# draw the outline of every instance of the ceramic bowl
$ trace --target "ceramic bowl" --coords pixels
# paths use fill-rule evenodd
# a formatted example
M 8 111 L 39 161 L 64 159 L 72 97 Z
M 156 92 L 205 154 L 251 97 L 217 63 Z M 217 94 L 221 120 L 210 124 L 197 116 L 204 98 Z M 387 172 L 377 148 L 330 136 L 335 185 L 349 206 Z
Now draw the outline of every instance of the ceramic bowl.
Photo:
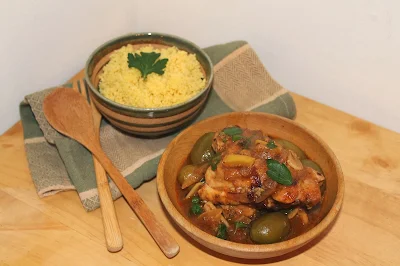
M 294 121 L 274 115 L 262 113 L 239 112 L 226 114 L 209 118 L 189 127 L 180 133 L 167 147 L 158 166 L 157 177 L 158 192 L 167 212 L 183 231 L 199 243 L 213 250 L 223 254 L 235 257 L 253 259 L 259 259 L 279 256 L 299 248 L 314 239 L 325 230 L 333 222 L 341 207 L 344 194 L 344 180 L 341 168 L 337 159 L 329 147 L 316 135 Z M 176 189 L 177 176 L 197 139 L 207 132 L 220 130 L 229 125 L 237 125 L 251 129 L 259 129 L 271 136 L 288 140 L 299 146 L 310 158 L 321 166 L 326 178 L 326 190 L 320 211 L 322 219 L 315 227 L 300 236 L 279 243 L 258 245 L 254 244 L 241 244 L 220 239 L 206 233 L 189 222 L 182 214 L 178 204 Z
M 87 61 L 85 69 L 85 81 L 88 88 L 92 100 L 102 115 L 112 124 L 116 127 L 126 132 L 143 136 L 160 136 L 177 130 L 189 124 L 196 116 L 204 105 L 210 90 L 213 77 L 213 66 L 211 61 L 207 54 L 200 48 L 191 42 L 176 36 L 158 33 L 137 33 L 123 36 L 112 40 L 102 45 L 93 52 Z M 195 54 L 203 69 L 206 79 L 206 86 L 202 91 L 187 101 L 183 103 L 169 107 L 157 108 L 138 108 L 117 103 L 103 96 L 98 89 L 99 79 L 99 75 L 102 71 L 103 66 L 107 64 L 111 54 L 114 50 L 118 49 L 128 44 L 138 48 L 151 44 L 154 48 L 161 48 L 174 46 L 189 53 Z

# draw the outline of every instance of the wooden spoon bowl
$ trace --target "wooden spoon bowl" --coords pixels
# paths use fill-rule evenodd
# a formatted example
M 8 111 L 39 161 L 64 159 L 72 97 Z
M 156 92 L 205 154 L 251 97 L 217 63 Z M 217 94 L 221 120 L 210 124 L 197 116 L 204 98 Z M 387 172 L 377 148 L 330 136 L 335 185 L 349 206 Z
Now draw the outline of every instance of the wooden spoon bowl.
M 234 257 L 254 259 L 267 258 L 282 255 L 299 248 L 312 240 L 322 233 L 333 222 L 339 211 L 342 204 L 344 193 L 344 178 L 339 162 L 329 147 L 316 135 L 294 121 L 270 114 L 245 112 L 241 113 L 230 113 L 209 118 L 194 125 L 181 132 L 167 147 L 160 161 L 157 174 L 157 184 L 160 197 L 167 211 L 175 222 L 191 237 L 201 244 L 215 251 Z M 177 176 L 197 139 L 205 133 L 219 130 L 230 125 L 237 125 L 251 129 L 259 129 L 271 136 L 288 140 L 299 146 L 308 156 L 312 160 L 320 165 L 326 178 L 326 190 L 320 212 L 320 221 L 314 228 L 299 236 L 289 240 L 273 244 L 258 245 L 254 244 L 241 244 L 219 239 L 202 231 L 185 218 L 178 204 L 176 189 Z
M 59 132 L 77 141 L 87 148 L 94 155 L 117 186 L 126 200 L 160 248 L 163 253 L 169 258 L 174 257 L 179 251 L 179 246 L 169 233 L 165 230 L 164 226 L 160 223 L 138 194 L 121 174 L 104 152 L 101 147 L 99 138 L 95 130 L 91 108 L 88 103 L 78 92 L 65 88 L 58 88 L 46 97 L 43 102 L 43 111 L 48 122 Z

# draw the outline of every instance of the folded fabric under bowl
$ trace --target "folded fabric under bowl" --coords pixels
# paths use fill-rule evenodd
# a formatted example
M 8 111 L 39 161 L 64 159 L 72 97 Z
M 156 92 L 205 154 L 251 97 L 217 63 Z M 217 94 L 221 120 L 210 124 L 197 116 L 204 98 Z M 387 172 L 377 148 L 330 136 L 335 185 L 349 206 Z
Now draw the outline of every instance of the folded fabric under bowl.
M 62 191 L 76 189 L 84 207 L 88 212 L 99 207 L 99 202 L 91 153 L 78 143 L 56 132 L 47 122 L 42 111 L 42 101 L 54 88 L 27 95 L 20 106 L 20 113 L 24 131 L 25 146 L 30 172 L 38 194 L 41 198 Z M 244 41 L 236 41 L 225 44 L 212 46 L 204 49 L 214 63 L 214 84 L 205 107 L 193 123 L 218 114 L 236 111 L 253 111 L 277 114 L 291 119 L 295 117 L 296 111 L 295 105 L 287 90 L 278 84 L 269 74 L 253 49 Z M 138 138 L 121 132 L 110 125 L 107 121 L 103 121 L 100 133 L 102 147 L 106 153 L 132 186 L 136 188 L 142 183 L 155 177 L 158 163 L 161 155 L 167 145 L 178 133 L 155 139 Z M 114 200 L 122 195 L 112 181 L 110 187 Z

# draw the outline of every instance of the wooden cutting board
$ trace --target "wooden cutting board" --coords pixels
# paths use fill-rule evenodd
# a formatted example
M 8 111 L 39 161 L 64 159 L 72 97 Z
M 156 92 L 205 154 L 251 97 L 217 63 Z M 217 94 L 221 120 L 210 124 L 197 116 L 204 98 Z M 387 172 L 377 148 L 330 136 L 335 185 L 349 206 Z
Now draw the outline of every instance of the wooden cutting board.
M 169 260 L 163 255 L 140 222 L 123 199 L 119 199 L 115 203 L 125 246 L 121 252 L 112 254 L 107 251 L 105 247 L 100 209 L 89 213 L 85 212 L 75 191 L 65 192 L 42 199 L 38 198 L 29 173 L 24 151 L 21 123 L 17 123 L 0 137 L 0 265 L 191 265 L 236 265 L 246 263 L 258 265 L 269 263 L 281 265 L 400 265 L 400 134 L 380 127 L 298 95 L 292 94 L 297 105 L 298 113 L 296 120 L 323 138 L 333 150 L 341 163 L 345 176 L 346 191 L 343 207 L 336 222 L 331 229 L 315 241 L 300 250 L 282 257 L 264 260 L 250 261 L 223 256 L 198 245 L 173 224 L 162 207 L 156 191 L 155 180 L 143 185 L 137 190 L 156 215 L 166 226 L 181 246 L 181 252 L 174 258 Z M 73 78 L 78 79 L 84 77 L 82 72 Z

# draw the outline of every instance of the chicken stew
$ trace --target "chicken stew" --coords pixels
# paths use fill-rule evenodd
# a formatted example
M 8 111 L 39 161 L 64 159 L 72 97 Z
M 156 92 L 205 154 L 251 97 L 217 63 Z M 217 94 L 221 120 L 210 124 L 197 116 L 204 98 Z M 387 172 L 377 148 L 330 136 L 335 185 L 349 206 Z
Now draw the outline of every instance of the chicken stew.
M 297 236 L 307 231 L 319 222 L 319 208 L 323 198 L 325 189 L 325 178 L 321 169 L 318 164 L 308 158 L 304 152 L 296 145 L 286 140 L 271 137 L 258 130 L 253 130 L 236 126 L 230 126 L 219 131 L 206 133 L 195 143 L 187 160 L 183 165 L 177 178 L 177 194 L 181 212 L 194 224 L 202 230 L 219 238 L 240 243 L 255 244 L 268 244 L 283 241 Z

